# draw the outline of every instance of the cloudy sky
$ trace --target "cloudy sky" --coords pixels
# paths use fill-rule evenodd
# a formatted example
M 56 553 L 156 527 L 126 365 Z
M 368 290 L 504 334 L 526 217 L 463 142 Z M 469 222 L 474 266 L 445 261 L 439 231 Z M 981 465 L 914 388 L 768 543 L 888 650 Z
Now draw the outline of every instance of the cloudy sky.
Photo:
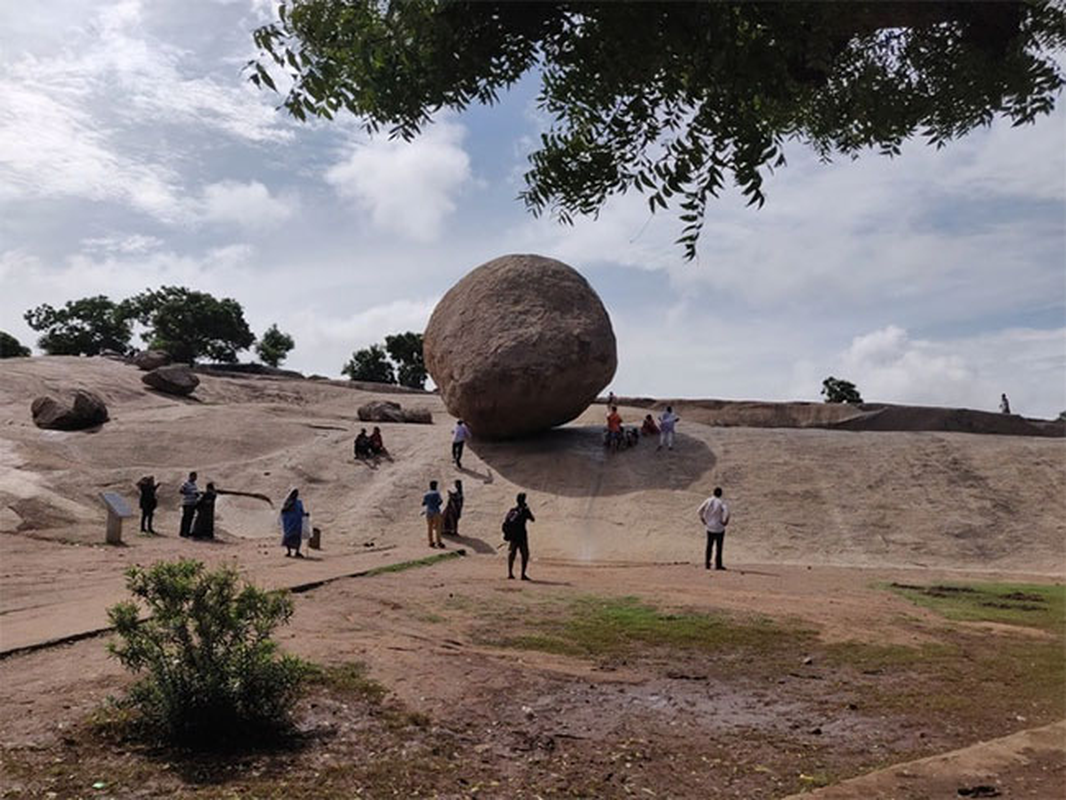
M 182 285 L 238 299 L 257 334 L 275 321 L 297 339 L 287 367 L 335 376 L 351 351 L 399 330 L 421 330 L 439 297 L 469 269 L 503 253 L 534 252 L 558 258 L 580 269 L 603 297 L 620 341 L 617 393 L 668 396 L 817 400 L 821 379 L 831 374 L 855 381 L 867 400 L 993 408 L 1004 390 L 1019 413 L 1053 417 L 1066 408 L 1066 113 L 1061 110 L 1032 127 L 993 126 L 939 153 L 914 143 L 895 161 L 875 156 L 823 166 L 798 145 L 786 152 L 790 164 L 768 180 L 765 208 L 749 210 L 735 193 L 712 206 L 696 263 L 686 263 L 674 244 L 680 225 L 668 214 L 650 215 L 641 196 L 617 198 L 598 219 L 567 228 L 530 217 L 516 199 L 529 146 L 540 130 L 533 79 L 521 83 L 498 106 L 442 119 L 412 144 L 366 139 L 352 123 L 298 124 L 273 109 L 278 98 L 251 88 L 240 69 L 254 53 L 249 32 L 272 12 L 264 0 L 54 0 L 0 4 L 0 326 L 29 345 L 35 338 L 21 318 L 27 308 L 102 293 L 117 300 L 153 286 Z

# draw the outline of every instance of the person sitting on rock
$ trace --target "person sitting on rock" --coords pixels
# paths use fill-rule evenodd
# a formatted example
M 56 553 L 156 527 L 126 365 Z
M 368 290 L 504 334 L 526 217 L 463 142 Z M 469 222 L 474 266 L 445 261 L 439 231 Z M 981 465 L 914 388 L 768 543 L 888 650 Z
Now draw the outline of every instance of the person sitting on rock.
M 368 458 L 372 455 L 371 442 L 370 438 L 367 434 L 366 429 L 362 427 L 354 442 L 354 455 L 356 459 L 364 459 Z
M 655 422 L 651 414 L 647 414 L 643 422 L 641 429 L 641 434 L 645 436 L 658 436 L 660 432 L 658 425 Z
M 379 427 L 375 426 L 369 438 L 369 446 L 371 454 L 375 456 L 379 456 L 387 454 L 387 450 L 384 446 L 381 431 Z

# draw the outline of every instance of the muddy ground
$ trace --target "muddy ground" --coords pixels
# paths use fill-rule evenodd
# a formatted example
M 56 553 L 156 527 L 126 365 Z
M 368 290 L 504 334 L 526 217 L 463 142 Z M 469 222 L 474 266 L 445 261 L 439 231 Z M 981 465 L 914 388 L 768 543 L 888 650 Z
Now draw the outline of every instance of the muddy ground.
M 297 709 L 298 735 L 278 752 L 191 754 L 124 740 L 100 722 L 99 705 L 129 681 L 96 638 L 0 661 L 3 797 L 785 797 L 876 770 L 1054 722 L 1066 716 L 1061 688 L 1061 636 L 1037 627 L 951 622 L 890 590 L 889 584 L 928 585 L 967 578 L 957 573 L 738 565 L 725 572 L 707 572 L 694 564 L 586 566 L 563 562 L 534 562 L 534 582 L 507 581 L 502 554 L 460 557 L 425 568 L 338 581 L 297 596 L 294 620 L 279 635 L 286 649 L 329 668 Z M 1061 749 L 1005 774 L 1000 796 L 1054 797 L 1066 778 Z

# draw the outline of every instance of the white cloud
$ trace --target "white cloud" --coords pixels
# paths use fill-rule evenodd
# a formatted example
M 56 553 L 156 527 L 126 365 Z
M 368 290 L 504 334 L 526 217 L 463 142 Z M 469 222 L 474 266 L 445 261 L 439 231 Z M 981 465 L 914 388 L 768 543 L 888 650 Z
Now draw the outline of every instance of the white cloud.
M 72 197 L 123 204 L 168 223 L 188 221 L 190 210 L 182 200 L 182 178 L 175 165 L 183 155 L 182 132 L 170 137 L 174 130 L 213 131 L 253 143 L 285 141 L 293 135 L 264 97 L 237 76 L 223 84 L 206 72 L 210 65 L 200 64 L 196 56 L 154 36 L 145 28 L 142 3 L 129 0 L 96 8 L 88 26 L 70 30 L 62 46 L 45 56 L 16 50 L 21 43 L 0 41 L 0 181 L 4 188 L 0 199 Z M 132 148 L 125 143 L 136 138 L 144 143 Z
M 1000 392 L 1007 392 L 1016 413 L 1033 416 L 1053 417 L 1066 407 L 1066 328 L 1043 330 L 1013 328 L 967 337 L 938 340 L 912 339 L 903 328 L 893 325 L 854 337 L 846 349 L 819 367 L 809 360 L 797 365 L 794 388 L 817 386 L 829 374 L 854 382 L 867 401 L 974 408 L 996 411 Z
M 435 240 L 440 234 L 445 220 L 456 208 L 455 197 L 471 179 L 470 159 L 462 145 L 466 128 L 453 122 L 441 121 L 428 128 L 424 134 L 412 142 L 378 136 L 370 141 L 353 144 L 344 159 L 327 170 L 324 177 L 340 197 L 353 201 L 357 207 L 370 213 L 373 224 L 380 229 L 422 242 Z
M 286 220 L 295 213 L 297 202 L 294 196 L 274 197 L 263 183 L 256 181 L 245 183 L 234 181 L 223 181 L 208 185 L 204 190 L 201 212 L 206 221 L 220 223 L 230 222 L 249 227 L 267 227 Z
M 163 242 L 157 237 L 139 234 L 119 235 L 86 238 L 81 241 L 82 248 L 87 252 L 113 254 L 140 254 L 155 250 L 162 246 Z

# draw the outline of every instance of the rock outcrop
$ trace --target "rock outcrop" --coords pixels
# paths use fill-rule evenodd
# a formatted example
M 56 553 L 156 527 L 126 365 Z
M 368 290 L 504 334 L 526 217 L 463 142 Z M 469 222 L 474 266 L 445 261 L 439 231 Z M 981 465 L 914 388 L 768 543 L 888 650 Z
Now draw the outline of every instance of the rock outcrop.
M 608 315 L 598 295 L 578 272 L 559 261 L 535 255 L 507 255 L 477 267 L 451 288 L 434 310 L 424 335 L 424 361 L 450 413 L 465 420 L 476 436 L 492 439 L 519 437 L 568 422 L 583 412 L 613 377 L 617 366 L 616 341 Z
M 199 379 L 188 365 L 182 364 L 174 364 L 156 368 L 146 373 L 142 378 L 142 382 L 151 387 L 164 393 L 182 396 L 186 396 L 192 393 L 200 383 Z
M 84 389 L 76 389 L 57 398 L 52 396 L 42 396 L 35 399 L 30 407 L 34 422 L 39 428 L 72 431 L 95 427 L 109 420 L 109 414 L 105 403 L 101 397 L 95 393 Z
M 432 424 L 432 413 L 427 409 L 423 408 L 405 409 L 398 403 L 390 401 L 371 401 L 358 408 L 357 413 L 359 420 L 367 422 L 386 422 Z
M 129 359 L 131 363 L 143 371 L 149 371 L 170 364 L 171 360 L 170 356 L 166 352 L 158 350 L 145 350 L 134 353 Z

